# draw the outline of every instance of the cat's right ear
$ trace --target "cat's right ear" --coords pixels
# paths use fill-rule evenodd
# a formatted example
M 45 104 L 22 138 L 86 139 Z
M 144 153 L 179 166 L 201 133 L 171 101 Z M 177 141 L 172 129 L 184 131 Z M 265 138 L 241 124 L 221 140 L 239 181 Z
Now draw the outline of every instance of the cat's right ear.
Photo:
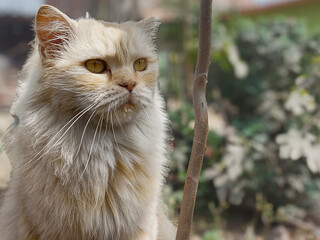
M 153 39 L 156 37 L 156 32 L 157 34 L 160 24 L 161 24 L 158 18 L 153 17 L 149 17 L 149 18 L 144 19 L 138 22 L 137 21 L 137 25 L 143 29 L 145 33 Z
M 54 7 L 49 5 L 42 5 L 36 14 L 35 23 L 35 30 L 39 43 L 39 49 L 40 53 L 43 58 L 55 58 L 59 52 L 72 36 L 76 25 L 76 22 Z

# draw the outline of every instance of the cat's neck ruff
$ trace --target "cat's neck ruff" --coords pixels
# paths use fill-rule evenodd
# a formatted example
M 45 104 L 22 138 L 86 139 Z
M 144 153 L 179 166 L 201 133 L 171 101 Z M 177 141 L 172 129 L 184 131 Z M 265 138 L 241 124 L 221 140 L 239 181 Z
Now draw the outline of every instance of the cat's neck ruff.
M 116 160 L 113 155 L 117 155 L 119 160 L 131 166 L 134 161 L 138 162 L 143 160 L 145 167 L 148 167 L 148 159 L 152 156 L 162 154 L 166 151 L 166 144 L 164 141 L 166 129 L 166 119 L 162 109 L 162 101 L 159 95 L 155 94 L 154 104 L 140 112 L 130 122 L 122 124 L 116 123 L 115 120 L 106 122 L 106 119 L 99 118 L 90 113 L 84 114 L 84 111 L 79 111 L 72 114 L 52 114 L 52 109 L 47 106 L 31 108 L 32 110 L 25 113 L 22 124 L 22 131 L 34 137 L 31 141 L 32 147 L 38 151 L 34 151 L 35 157 L 30 161 L 36 164 L 39 157 L 55 158 L 59 158 L 59 164 L 49 163 L 55 166 L 54 172 L 62 176 L 65 171 L 65 176 L 70 176 L 69 170 L 73 168 L 79 171 L 84 167 L 82 174 L 86 174 L 87 168 L 99 161 L 108 172 L 112 172 L 116 165 Z M 157 165 L 156 161 L 151 163 L 151 165 Z M 138 158 L 145 158 L 144 160 Z
M 98 133 L 98 125 L 88 125 L 88 116 L 76 122 L 67 132 L 60 129 L 69 121 L 70 116 L 59 120 L 54 116 L 49 117 L 52 111 L 49 107 L 26 113 L 24 120 L 17 130 L 27 138 L 20 139 L 20 145 L 30 149 L 30 143 L 33 147 L 34 153 L 30 152 L 19 167 L 16 176 L 24 176 L 29 183 L 35 182 L 34 186 L 30 185 L 22 194 L 28 195 L 33 192 L 47 198 L 48 204 L 45 208 L 54 210 L 63 207 L 70 215 L 75 214 L 85 222 L 79 228 L 91 233 L 97 224 L 101 225 L 101 220 L 106 217 L 101 215 L 102 210 L 112 221 L 103 226 L 104 231 L 114 232 L 117 228 L 118 236 L 113 239 L 129 239 L 138 227 L 133 224 L 150 212 L 155 211 L 157 199 L 161 191 L 167 162 L 165 137 L 166 129 L 166 118 L 162 108 L 162 101 L 156 93 L 155 105 L 138 114 L 133 121 L 122 126 L 108 127 L 105 132 Z M 60 200 L 50 201 L 58 190 Z M 45 192 L 39 192 L 39 189 L 46 189 Z M 67 203 L 65 207 L 60 205 Z M 68 202 L 73 203 L 71 207 Z M 29 138 L 31 142 L 26 141 Z

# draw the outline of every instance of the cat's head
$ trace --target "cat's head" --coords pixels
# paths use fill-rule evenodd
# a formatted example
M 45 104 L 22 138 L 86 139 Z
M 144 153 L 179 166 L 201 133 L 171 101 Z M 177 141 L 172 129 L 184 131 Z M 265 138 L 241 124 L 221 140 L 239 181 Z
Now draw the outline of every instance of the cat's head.
M 59 111 L 88 110 L 88 114 L 103 116 L 123 123 L 129 121 L 138 113 L 143 111 L 152 101 L 157 87 L 158 69 L 158 62 L 154 39 L 159 23 L 155 18 L 149 18 L 138 22 L 110 23 L 89 18 L 82 18 L 78 20 L 73 20 L 52 6 L 44 5 L 39 10 L 35 18 L 36 45 L 38 49 L 43 69 L 38 92 L 40 101 L 49 102 L 52 106 L 59 107 Z

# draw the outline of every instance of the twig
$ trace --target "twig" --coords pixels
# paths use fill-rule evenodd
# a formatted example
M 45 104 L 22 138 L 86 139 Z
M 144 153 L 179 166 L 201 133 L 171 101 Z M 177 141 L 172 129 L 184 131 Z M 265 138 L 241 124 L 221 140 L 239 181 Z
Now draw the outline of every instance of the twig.
M 192 149 L 190 160 L 188 168 L 185 182 L 183 199 L 180 212 L 179 221 L 176 240 L 189 240 L 190 236 L 191 228 L 198 185 L 206 144 L 206 142 L 208 131 L 208 118 L 206 98 L 206 90 L 207 76 L 210 63 L 211 49 L 211 32 L 212 10 L 212 0 L 201 0 L 199 31 L 199 46 L 197 64 L 194 78 L 193 93 L 193 103 L 195 119 L 194 139 Z

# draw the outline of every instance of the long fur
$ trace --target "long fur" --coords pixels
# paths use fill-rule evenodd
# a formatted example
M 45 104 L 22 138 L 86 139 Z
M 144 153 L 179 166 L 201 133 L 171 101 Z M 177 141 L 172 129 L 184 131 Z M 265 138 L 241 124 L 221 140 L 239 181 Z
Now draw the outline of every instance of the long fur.
M 165 214 L 165 207 L 161 199 L 161 192 L 167 169 L 167 131 L 168 121 L 164 109 L 164 102 L 157 89 L 158 65 L 156 50 L 153 41 L 155 31 L 159 24 L 156 19 L 147 19 L 140 22 L 109 23 L 88 18 L 75 21 L 51 6 L 45 5 L 40 8 L 35 21 L 36 36 L 31 53 L 22 71 L 16 100 L 10 111 L 21 119 L 19 125 L 10 127 L 4 137 L 5 149 L 13 165 L 13 176 L 0 211 L 0 235 L 3 240 L 67 239 L 136 240 L 170 240 L 175 238 L 175 229 Z M 88 71 L 83 63 L 89 59 L 104 59 L 111 71 L 107 73 L 95 74 Z M 146 58 L 148 62 L 147 70 L 140 72 L 134 72 L 133 63 L 137 58 Z M 131 93 L 119 85 L 126 80 L 134 80 L 137 84 Z

